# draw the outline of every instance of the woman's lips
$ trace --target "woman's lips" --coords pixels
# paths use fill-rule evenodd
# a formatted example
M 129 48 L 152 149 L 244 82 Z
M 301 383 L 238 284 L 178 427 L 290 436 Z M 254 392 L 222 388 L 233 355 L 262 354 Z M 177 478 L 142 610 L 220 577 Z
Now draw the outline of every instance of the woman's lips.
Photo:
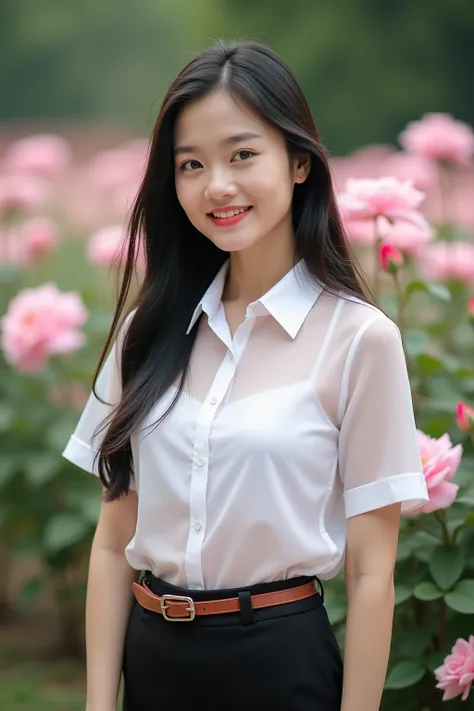
M 208 217 L 212 220 L 215 225 L 224 227 L 228 226 L 232 226 L 242 221 L 248 214 L 252 208 L 251 206 L 246 208 L 244 212 L 228 217 L 223 218 L 221 217 L 217 217 L 211 213 L 208 213 Z M 222 210 L 223 213 L 227 210 Z

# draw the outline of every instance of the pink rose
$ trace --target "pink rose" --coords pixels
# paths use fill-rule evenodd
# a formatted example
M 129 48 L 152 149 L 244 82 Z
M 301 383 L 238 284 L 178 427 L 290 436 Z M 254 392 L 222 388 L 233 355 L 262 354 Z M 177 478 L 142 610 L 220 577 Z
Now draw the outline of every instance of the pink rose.
M 23 242 L 21 238 L 20 229 L 17 227 L 8 227 L 0 231 L 0 264 L 5 263 L 20 266 L 24 264 L 25 255 L 23 247 Z
M 388 175 L 392 176 L 402 181 L 407 180 L 411 180 L 417 189 L 424 191 L 431 187 L 437 181 L 437 172 L 435 167 L 432 162 L 420 156 L 402 152 L 398 152 L 386 158 L 379 170 L 379 174 Z
M 376 218 L 375 222 L 372 220 L 353 220 L 345 218 L 343 214 L 342 217 L 344 230 L 348 240 L 353 244 L 364 246 L 375 246 L 376 234 L 379 234 L 379 222 L 384 218 Z
M 403 257 L 400 251 L 389 244 L 386 243 L 381 245 L 379 253 L 381 268 L 388 272 L 395 273 L 403 263 Z
M 47 196 L 48 192 L 46 184 L 37 178 L 26 175 L 15 175 L 13 174 L 0 176 L 0 216 L 9 212 L 18 213 L 22 213 L 37 207 L 43 203 Z
M 439 281 L 456 280 L 466 284 L 474 284 L 474 244 L 466 242 L 438 242 L 428 246 L 423 252 L 420 262 L 420 268 L 425 277 L 434 281 Z
M 119 225 L 113 225 L 101 229 L 95 232 L 90 238 L 87 248 L 86 256 L 92 265 L 100 267 L 110 267 L 116 265 L 124 264 L 127 254 L 125 241 L 126 237 L 123 227 Z M 143 250 L 140 248 L 137 259 L 137 269 L 144 269 L 145 263 Z
M 426 229 L 427 221 L 417 209 L 424 199 L 424 193 L 416 189 L 410 181 L 402 182 L 393 177 L 384 177 L 377 179 L 347 179 L 346 184 L 346 190 L 338 198 L 340 210 L 344 221 L 361 220 L 372 220 L 381 216 L 393 221 L 398 220 L 406 221 L 417 225 L 422 229 Z
M 2 331 L 1 344 L 6 360 L 18 370 L 23 372 L 40 370 L 45 367 L 48 358 L 53 355 L 74 352 L 85 344 L 85 335 L 77 329 L 84 324 L 87 318 L 87 312 L 79 295 L 73 292 L 65 293 L 58 290 L 55 284 L 48 283 L 39 287 L 23 290 L 11 300 L 6 314 L 0 321 Z
M 119 225 L 113 225 L 101 229 L 92 234 L 89 240 L 86 256 L 92 265 L 102 267 L 109 267 L 115 264 L 121 263 L 126 255 L 121 253 L 121 248 L 124 242 L 125 237 L 123 227 Z
M 456 419 L 457 425 L 461 430 L 469 432 L 472 431 L 474 432 L 474 409 L 470 407 L 466 404 L 462 402 L 458 402 L 456 409 Z
M 102 190 L 113 189 L 119 189 L 130 184 L 143 177 L 148 147 L 148 141 L 138 139 L 127 142 L 122 146 L 100 152 L 92 160 L 88 169 L 90 181 L 96 189 Z
M 0 232 L 0 262 L 6 262 L 22 267 L 32 266 L 41 258 L 50 253 L 57 246 L 57 229 L 53 222 L 45 217 L 35 217 L 21 224 L 10 227 Z
M 458 638 L 452 649 L 450 654 L 446 656 L 442 665 L 434 671 L 435 677 L 437 681 L 436 688 L 443 690 L 444 692 L 442 700 L 447 701 L 456 697 L 462 695 L 462 701 L 467 700 L 474 677 L 474 636 L 470 635 L 468 641 Z
M 399 136 L 400 143 L 405 150 L 433 161 L 441 161 L 456 165 L 470 165 L 474 151 L 474 133 L 468 124 L 454 120 L 450 115 L 441 113 L 428 113 L 419 121 L 409 123 L 406 129 Z
M 56 226 L 51 220 L 45 217 L 35 217 L 23 224 L 21 232 L 23 241 L 25 258 L 27 264 L 32 264 L 48 254 L 56 247 L 58 240 Z
M 430 513 L 437 510 L 450 507 L 456 498 L 458 485 L 450 481 L 454 476 L 460 464 L 463 448 L 460 444 L 453 447 L 449 435 L 445 434 L 438 439 L 430 437 L 421 431 L 417 430 L 418 439 L 424 474 L 430 501 L 404 515 L 416 515 L 420 513 Z
M 434 232 L 428 222 L 424 228 L 408 222 L 396 222 L 392 224 L 384 218 L 380 218 L 378 225 L 379 234 L 383 240 L 387 242 L 402 252 L 410 255 L 414 257 L 420 257 L 426 245 L 432 241 L 434 237 Z
M 70 163 L 70 149 L 68 143 L 63 139 L 55 135 L 44 134 L 24 138 L 16 141 L 10 145 L 5 158 L 6 167 L 10 171 L 18 173 L 31 173 L 51 177 L 61 172 Z

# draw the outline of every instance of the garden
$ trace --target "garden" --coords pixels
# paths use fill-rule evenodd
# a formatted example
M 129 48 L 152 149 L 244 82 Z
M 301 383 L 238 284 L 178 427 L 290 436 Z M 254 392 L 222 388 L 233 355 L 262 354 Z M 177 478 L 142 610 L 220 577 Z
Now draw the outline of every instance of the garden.
M 84 708 L 84 647 L 83 624 L 88 558 L 100 506 L 100 487 L 96 478 L 77 469 L 60 456 L 90 392 L 96 364 L 112 319 L 128 213 L 143 172 L 149 142 L 133 136 L 78 155 L 73 139 L 45 132 L 10 141 L 0 159 L 0 705 L 9 711 L 48 709 L 54 711 Z M 336 193 L 347 236 L 364 269 L 380 307 L 397 323 L 403 337 L 417 425 L 419 445 L 430 501 L 402 518 L 395 574 L 396 593 L 393 641 L 382 710 L 433 711 L 443 708 L 474 708 L 474 484 L 474 134 L 470 126 L 447 114 L 431 112 L 400 128 L 397 146 L 373 145 L 331 160 Z M 345 599 L 343 575 L 325 584 L 327 610 L 342 648 L 344 644 Z M 137 262 L 136 285 L 140 282 L 146 262 L 142 256 Z

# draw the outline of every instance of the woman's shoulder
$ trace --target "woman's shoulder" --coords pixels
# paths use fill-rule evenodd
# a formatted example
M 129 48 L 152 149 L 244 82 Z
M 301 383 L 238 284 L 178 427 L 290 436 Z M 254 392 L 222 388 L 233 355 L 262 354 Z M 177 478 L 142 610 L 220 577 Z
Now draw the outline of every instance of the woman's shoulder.
M 337 313 L 337 327 L 339 331 L 344 333 L 347 337 L 355 337 L 365 331 L 370 332 L 375 338 L 382 337 L 387 333 L 389 338 L 394 331 L 398 333 L 398 326 L 381 308 L 356 296 L 349 295 L 341 292 L 331 292 L 325 291 L 325 297 L 329 303 L 332 301 L 334 308 L 334 312 Z

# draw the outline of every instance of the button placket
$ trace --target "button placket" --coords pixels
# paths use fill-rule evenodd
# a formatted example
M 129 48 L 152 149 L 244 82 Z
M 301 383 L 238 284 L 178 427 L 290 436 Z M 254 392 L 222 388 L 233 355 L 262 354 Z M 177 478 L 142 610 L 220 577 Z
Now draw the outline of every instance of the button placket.
M 202 404 L 198 413 L 195 430 L 193 453 L 193 461 L 191 473 L 189 513 L 190 517 L 190 524 L 185 556 L 185 566 L 187 580 L 204 586 L 202 566 L 202 549 L 206 527 L 206 495 L 209 465 L 209 446 L 210 434 L 213 421 L 233 379 L 235 370 L 234 365 L 225 358 L 218 371 L 207 396 Z

